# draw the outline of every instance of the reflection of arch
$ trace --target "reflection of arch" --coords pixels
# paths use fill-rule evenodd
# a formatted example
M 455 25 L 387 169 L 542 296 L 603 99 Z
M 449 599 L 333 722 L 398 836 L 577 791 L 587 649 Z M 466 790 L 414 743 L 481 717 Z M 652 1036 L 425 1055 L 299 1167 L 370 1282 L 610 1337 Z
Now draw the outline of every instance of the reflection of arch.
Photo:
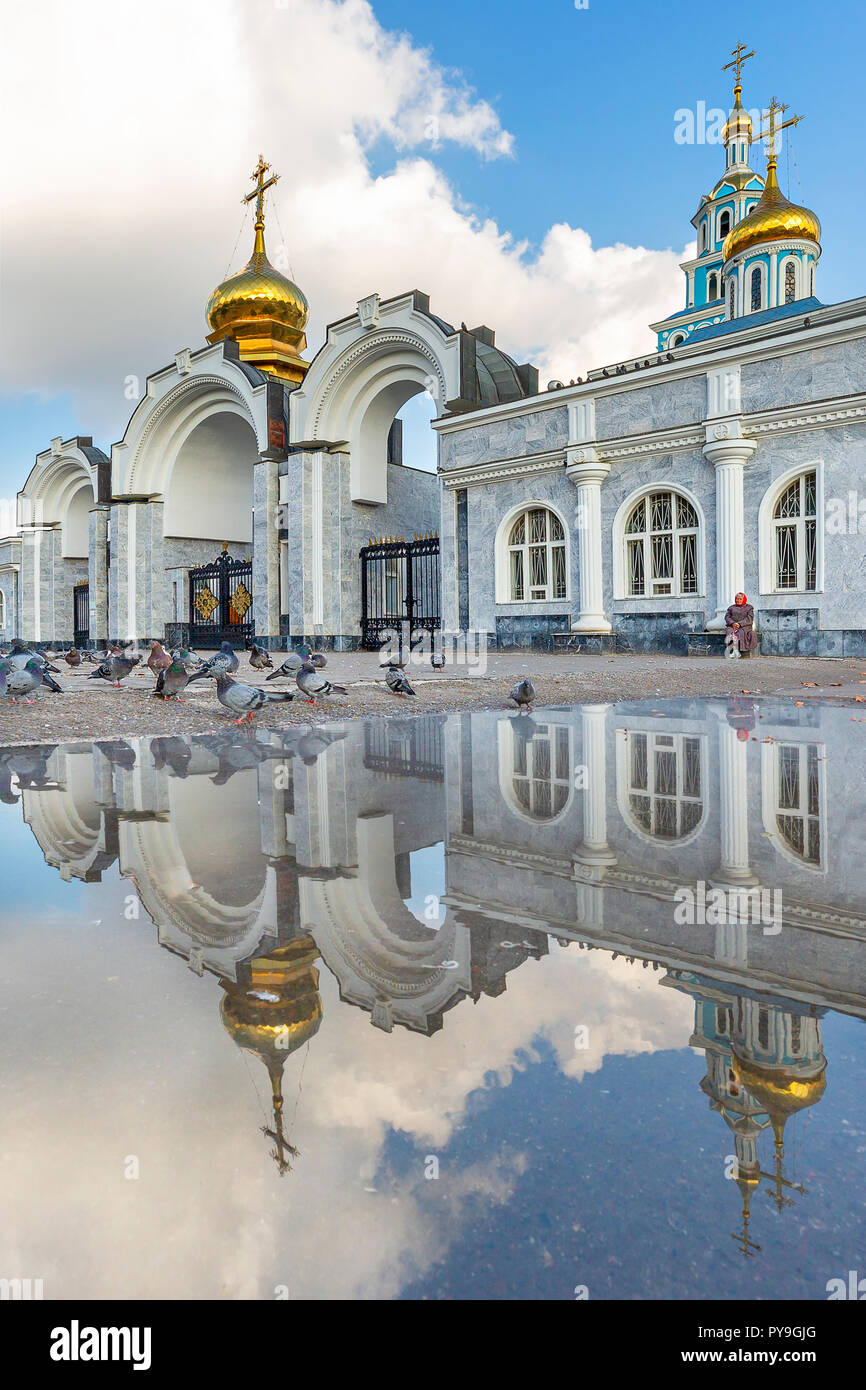
M 699 836 L 707 814 L 706 736 L 676 731 L 617 729 L 616 734 L 616 780 L 618 808 L 625 824 L 646 843 L 687 845 Z
M 363 816 L 357 820 L 358 876 L 306 876 L 298 880 L 302 930 L 312 933 L 322 958 L 339 982 L 341 998 L 370 1011 L 373 1023 L 389 1031 L 395 1022 L 426 1034 L 440 1028 L 442 1012 L 471 988 L 469 933 L 448 914 L 438 930 L 421 924 L 405 903 L 397 883 L 394 840 L 394 823 L 392 815 Z
M 776 849 L 790 862 L 798 867 L 826 873 L 826 788 L 824 746 L 816 742 L 781 741 L 761 745 L 762 790 L 762 812 L 765 831 Z
M 85 744 L 79 752 L 55 752 L 49 766 L 57 779 L 45 788 L 23 789 L 22 794 L 24 820 L 30 827 L 48 865 L 58 869 L 63 879 L 76 878 L 86 882 L 99 881 L 102 873 L 117 857 L 116 817 L 98 803 L 94 779 L 93 755 Z
M 520 715 L 500 720 L 497 726 L 499 787 L 504 801 L 521 820 L 533 825 L 551 825 L 561 820 L 569 810 L 574 792 L 573 728 L 570 724 L 522 719 Z

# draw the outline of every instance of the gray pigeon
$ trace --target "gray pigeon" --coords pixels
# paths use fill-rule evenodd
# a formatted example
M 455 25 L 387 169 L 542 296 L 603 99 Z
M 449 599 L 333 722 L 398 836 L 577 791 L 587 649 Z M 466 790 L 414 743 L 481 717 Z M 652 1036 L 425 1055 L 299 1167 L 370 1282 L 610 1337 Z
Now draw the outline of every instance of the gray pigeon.
M 235 679 L 226 673 L 218 672 L 216 676 L 217 693 L 219 701 L 230 711 L 240 716 L 233 723 L 252 722 L 255 714 L 268 704 L 288 702 L 295 698 L 295 692 L 266 692 L 260 688 Z
M 308 702 L 315 704 L 318 696 L 324 696 L 334 694 L 347 695 L 345 687 L 332 683 L 311 665 L 305 664 L 297 674 L 296 681 L 298 687 L 305 696 Z
M 41 667 L 50 671 L 54 674 L 59 674 L 58 668 L 47 661 L 44 655 L 27 647 L 20 639 L 15 639 L 12 644 L 9 659 L 12 670 L 23 670 L 30 660 L 36 660 Z
M 40 664 L 36 657 L 32 657 L 23 669 L 12 669 L 6 673 L 6 690 L 13 702 L 17 702 L 18 697 L 23 697 L 26 703 L 32 703 L 28 696 L 44 684 L 51 690 L 62 693 L 62 689 L 45 667 Z
M 256 670 L 269 669 L 273 669 L 273 663 L 267 651 L 259 648 L 254 642 L 249 648 L 250 654 L 249 659 L 251 667 Z
M 180 693 L 189 683 L 190 677 L 187 664 L 191 654 L 183 649 L 180 649 L 168 668 L 159 672 L 153 694 L 164 699 L 180 698 Z
M 140 662 L 140 656 L 128 657 L 116 654 L 110 654 L 87 679 L 101 679 L 114 684 L 117 688 L 122 682 Z
M 324 654 L 320 652 L 312 652 L 307 646 L 303 646 L 298 649 L 298 654 L 303 658 L 304 662 L 318 669 L 324 668 L 327 664 L 327 660 Z
M 386 684 L 390 692 L 395 695 L 400 696 L 407 695 L 414 696 L 416 693 L 409 683 L 408 679 L 402 670 L 388 669 L 386 677 Z
M 515 686 L 510 693 L 509 697 L 523 713 L 524 710 L 531 710 L 533 701 L 535 697 L 535 690 L 531 681 L 527 678 Z
M 271 681 L 281 677 L 293 677 L 301 670 L 305 663 L 304 659 L 297 653 L 291 651 L 281 666 L 266 677 L 266 681 Z
M 229 641 L 223 641 L 219 652 L 207 661 L 190 677 L 190 681 L 198 680 L 205 677 L 215 677 L 221 674 L 232 675 L 238 670 L 239 660 Z

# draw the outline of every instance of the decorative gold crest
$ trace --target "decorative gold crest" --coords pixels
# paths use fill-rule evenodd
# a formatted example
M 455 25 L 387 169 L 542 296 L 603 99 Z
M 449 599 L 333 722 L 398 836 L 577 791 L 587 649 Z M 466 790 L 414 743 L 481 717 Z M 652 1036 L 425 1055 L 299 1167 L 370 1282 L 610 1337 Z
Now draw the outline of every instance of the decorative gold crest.
M 195 602 L 195 608 L 205 622 L 209 622 L 214 611 L 218 606 L 218 601 L 212 591 L 209 587 L 203 587 L 197 596 Z

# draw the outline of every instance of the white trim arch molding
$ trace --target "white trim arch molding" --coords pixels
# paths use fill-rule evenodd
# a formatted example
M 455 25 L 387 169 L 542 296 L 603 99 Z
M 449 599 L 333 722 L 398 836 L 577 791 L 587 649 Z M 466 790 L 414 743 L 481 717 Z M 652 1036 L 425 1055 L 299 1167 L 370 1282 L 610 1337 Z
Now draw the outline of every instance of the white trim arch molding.
M 571 569 L 572 562 L 570 529 L 565 516 L 560 509 L 549 501 L 538 499 L 528 499 L 512 507 L 500 521 L 495 540 L 495 600 L 497 604 L 561 604 L 564 610 L 570 604 L 572 592 Z M 532 599 L 528 596 L 531 590 L 528 581 L 529 576 L 524 575 L 524 598 L 516 599 L 511 596 L 510 534 L 520 515 L 541 509 L 555 517 L 562 528 L 565 559 L 565 595 L 553 596 L 553 575 L 548 571 L 548 585 L 552 596 L 542 599 Z
M 650 599 L 656 601 L 668 598 L 706 598 L 706 520 L 702 506 L 693 492 L 680 484 L 673 485 L 666 480 L 641 486 L 631 493 L 620 505 L 613 520 L 612 541 L 613 596 L 615 601 L 645 602 Z M 626 555 L 627 536 L 625 528 L 634 510 L 641 500 L 662 492 L 681 498 L 695 511 L 698 521 L 696 554 L 697 570 L 697 588 L 684 594 L 680 589 L 669 594 L 629 593 L 629 574 Z

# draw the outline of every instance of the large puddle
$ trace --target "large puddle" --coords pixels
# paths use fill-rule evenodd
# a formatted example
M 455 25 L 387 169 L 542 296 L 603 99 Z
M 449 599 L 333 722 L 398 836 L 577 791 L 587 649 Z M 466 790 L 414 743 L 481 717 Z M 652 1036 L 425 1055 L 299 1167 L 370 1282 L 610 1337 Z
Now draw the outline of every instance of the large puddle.
M 826 1299 L 828 1282 L 864 1265 L 866 910 L 864 823 L 866 724 L 846 708 L 742 698 L 375 721 L 305 730 L 0 750 L 0 1110 L 0 1277 L 41 1280 L 45 1298 L 543 1298 Z

